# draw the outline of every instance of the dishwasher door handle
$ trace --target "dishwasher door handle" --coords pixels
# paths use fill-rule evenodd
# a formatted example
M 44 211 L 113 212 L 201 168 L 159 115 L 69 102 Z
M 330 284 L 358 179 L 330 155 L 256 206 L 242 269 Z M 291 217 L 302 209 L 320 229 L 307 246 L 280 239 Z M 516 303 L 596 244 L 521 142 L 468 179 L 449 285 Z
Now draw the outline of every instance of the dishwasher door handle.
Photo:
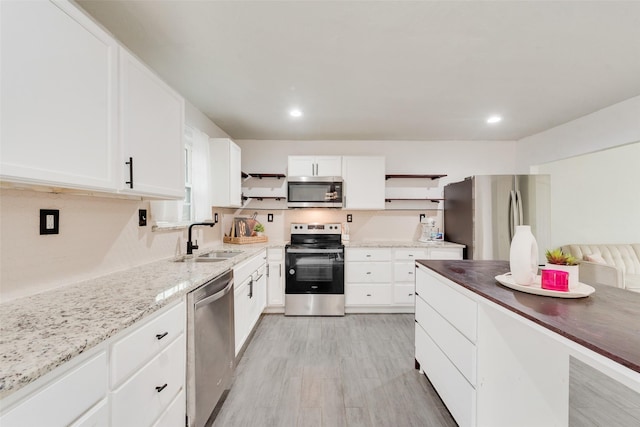
M 233 286 L 233 281 L 231 280 L 226 287 L 222 290 L 195 303 L 195 309 L 197 309 L 202 306 L 207 305 L 221 298 L 230 292 Z

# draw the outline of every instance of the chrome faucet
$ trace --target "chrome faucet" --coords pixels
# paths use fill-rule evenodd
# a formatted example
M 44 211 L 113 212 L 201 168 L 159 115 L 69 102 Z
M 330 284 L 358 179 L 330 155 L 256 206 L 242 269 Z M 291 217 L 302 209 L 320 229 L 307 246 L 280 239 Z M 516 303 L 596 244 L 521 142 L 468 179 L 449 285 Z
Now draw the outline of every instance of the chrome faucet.
M 187 254 L 188 255 L 192 255 L 194 249 L 198 249 L 197 240 L 196 240 L 194 245 L 194 243 L 192 243 L 192 228 L 195 226 L 207 226 L 212 227 L 216 224 L 212 222 L 204 222 L 200 223 L 195 223 L 191 224 L 188 228 Z

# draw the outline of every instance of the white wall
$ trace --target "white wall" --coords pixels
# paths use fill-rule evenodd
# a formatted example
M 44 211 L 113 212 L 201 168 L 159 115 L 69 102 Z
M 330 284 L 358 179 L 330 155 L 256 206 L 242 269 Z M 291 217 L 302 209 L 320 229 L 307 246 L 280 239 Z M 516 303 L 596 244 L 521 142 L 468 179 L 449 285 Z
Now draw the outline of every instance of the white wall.
M 640 141 L 640 95 L 608 107 L 588 115 L 532 136 L 517 141 L 516 156 L 517 169 L 522 173 L 528 173 L 531 166 L 593 152 L 613 147 Z
M 214 123 L 199 110 L 188 101 L 185 99 L 185 121 L 188 126 L 198 129 L 212 138 L 217 137 L 224 137 L 229 138 L 228 134 Z
M 532 168 L 533 172 L 550 174 L 552 179 L 551 192 L 552 220 L 551 224 L 552 246 L 556 247 L 573 243 L 640 243 L 640 142 L 571 158 L 547 163 Z
M 640 156 L 638 149 L 640 138 L 640 95 L 567 123 L 518 141 L 516 153 L 518 169 L 523 172 L 551 173 L 551 233 L 552 243 L 556 246 L 573 243 L 605 243 L 640 242 Z

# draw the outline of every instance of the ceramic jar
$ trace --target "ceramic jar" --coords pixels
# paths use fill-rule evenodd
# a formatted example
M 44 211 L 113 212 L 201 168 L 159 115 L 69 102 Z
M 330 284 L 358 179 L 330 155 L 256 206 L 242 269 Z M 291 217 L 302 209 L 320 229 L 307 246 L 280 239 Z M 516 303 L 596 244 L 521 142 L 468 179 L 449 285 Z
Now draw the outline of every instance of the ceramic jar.
M 538 248 L 536 240 L 531 231 L 531 227 L 526 225 L 516 227 L 516 231 L 511 243 L 510 250 L 510 268 L 512 277 L 515 283 L 521 285 L 532 285 L 536 279 L 538 268 L 537 262 L 538 254 Z

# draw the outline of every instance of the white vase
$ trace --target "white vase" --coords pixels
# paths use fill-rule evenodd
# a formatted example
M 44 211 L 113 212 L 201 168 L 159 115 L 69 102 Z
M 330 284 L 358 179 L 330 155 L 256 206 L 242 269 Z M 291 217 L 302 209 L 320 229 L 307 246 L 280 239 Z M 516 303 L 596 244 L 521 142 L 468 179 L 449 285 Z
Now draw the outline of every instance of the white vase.
M 546 269 L 564 271 L 568 273 L 568 282 L 569 290 L 576 290 L 579 285 L 579 265 L 565 265 L 551 264 L 547 263 L 545 266 Z
M 516 231 L 511 243 L 510 252 L 510 266 L 511 274 L 515 283 L 521 285 L 532 285 L 537 275 L 538 267 L 537 263 L 538 253 L 538 248 L 536 240 L 532 233 L 530 226 L 517 226 Z

